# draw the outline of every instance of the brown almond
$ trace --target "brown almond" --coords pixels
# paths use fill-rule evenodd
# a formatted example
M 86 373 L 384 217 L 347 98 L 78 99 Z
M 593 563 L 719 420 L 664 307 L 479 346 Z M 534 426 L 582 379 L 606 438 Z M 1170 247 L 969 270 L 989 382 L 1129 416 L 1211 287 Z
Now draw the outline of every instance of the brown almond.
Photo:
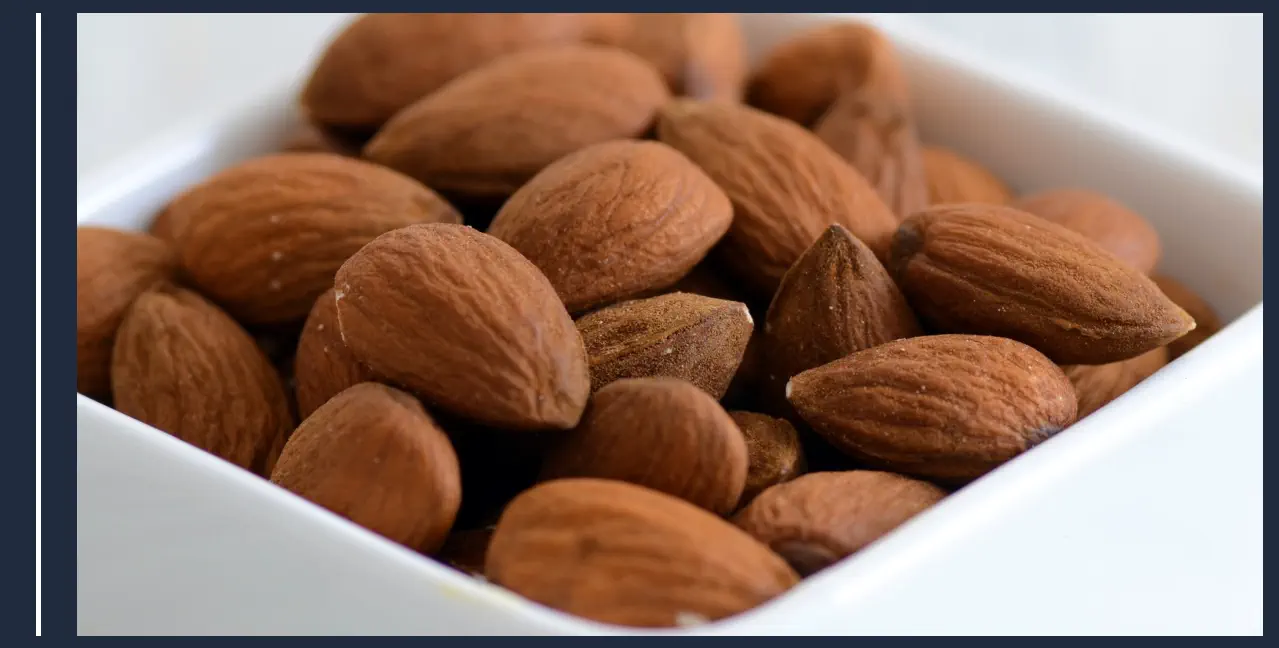
M 734 14 L 712 13 L 633 13 L 629 14 L 613 14 L 606 28 L 594 39 L 598 42 L 627 49 L 648 61 L 661 73 L 672 93 L 697 99 L 738 101 L 741 97 L 747 71 L 745 43 L 738 17 Z
M 135 300 L 118 331 L 111 364 L 111 381 L 115 408 L 121 412 L 261 476 L 269 475 L 285 439 L 292 432 L 294 424 L 282 379 L 254 341 L 231 317 L 192 291 L 146 292 Z
M 971 203 L 1007 204 L 1012 202 L 1013 194 L 1005 183 L 979 163 L 952 150 L 935 146 L 924 146 L 922 152 L 922 160 L 927 180 L 930 204 Z
M 180 229 L 176 244 L 184 270 L 199 289 L 246 325 L 302 321 L 318 297 L 333 285 L 334 274 L 344 261 L 376 236 L 410 224 L 431 222 L 460 223 L 461 215 L 435 193 L 401 174 L 366 162 L 330 154 L 273 154 L 244 162 L 211 177 L 175 200 L 170 210 Z
M 782 556 L 800 575 L 810 575 L 861 550 L 944 498 L 945 491 L 929 483 L 886 472 L 856 470 L 856 471 L 811 473 L 766 490 L 732 519 L 735 524 Z
M 613 139 L 641 137 L 651 126 L 657 109 L 670 98 L 663 81 L 653 67 L 632 53 L 609 47 L 576 45 L 541 48 L 507 56 L 470 72 L 396 114 L 364 149 L 365 158 L 403 172 L 438 190 L 476 198 L 506 198 L 550 163 L 589 145 Z
M 341 335 L 356 358 L 377 374 L 407 388 L 449 412 L 486 424 L 517 429 L 573 428 L 579 420 L 590 390 L 589 374 L 581 338 L 550 283 L 534 265 L 502 241 L 462 225 L 427 224 L 398 229 L 374 239 L 340 267 L 335 284 Z
M 737 425 L 746 443 L 748 464 L 745 486 L 738 505 L 748 503 L 767 488 L 791 480 L 804 472 L 805 460 L 798 433 L 794 426 L 786 420 L 752 412 L 742 411 L 733 411 L 728 414 Z
M 458 461 L 448 440 L 415 398 L 397 389 L 374 383 L 360 383 L 341 392 L 308 416 L 290 437 L 270 478 L 273 483 L 391 540 L 428 553 L 440 548 L 453 522 L 460 503 L 461 493 Z
M 77 391 L 92 397 L 110 396 L 111 355 L 117 331 L 133 301 L 144 292 L 173 279 L 177 264 L 176 256 L 167 243 L 150 235 L 101 227 L 83 226 L 77 228 L 76 306 L 77 318 Z
M 358 361 L 343 341 L 338 320 L 335 291 L 331 288 L 318 298 L 306 321 L 298 341 L 294 364 L 295 393 L 300 417 L 304 419 L 334 396 L 348 388 L 357 384 L 374 380 L 374 375 L 367 367 Z
M 1169 361 L 1176 359 L 1218 332 L 1223 326 L 1221 319 L 1210 304 L 1184 284 L 1167 275 L 1153 275 L 1152 279 L 1164 294 L 1172 301 L 1188 313 L 1196 321 L 1196 327 L 1192 331 L 1168 344 L 1170 356 Z
M 543 605 L 600 622 L 641 627 L 673 627 L 686 617 L 715 621 L 751 609 L 783 593 L 798 582 L 798 576 L 774 552 L 724 520 L 679 499 L 652 490 L 622 482 L 593 479 L 562 479 L 542 484 L 522 494 L 504 511 L 488 550 L 485 573 L 490 580 Z
M 1168 347 L 1161 347 L 1130 359 L 1103 365 L 1077 365 L 1062 367 L 1076 390 L 1078 418 L 1082 418 L 1094 412 L 1120 396 L 1156 372 L 1168 363 Z
M 591 145 L 550 165 L 510 197 L 489 228 L 489 233 L 514 247 L 546 274 L 570 312 L 580 312 L 669 286 L 697 265 L 727 230 L 732 220 L 732 205 L 711 179 L 679 152 L 662 143 L 624 140 Z
M 723 396 L 742 358 L 753 329 L 753 321 L 745 304 L 685 293 L 671 293 L 651 298 L 628 301 L 583 316 L 576 321 L 589 359 L 592 390 L 596 391 L 614 381 L 625 378 L 658 377 L 678 378 L 692 383 L 717 399 Z
M 725 190 L 734 207 L 734 221 L 724 241 L 724 253 L 734 270 L 746 276 L 760 293 L 771 294 L 785 272 L 830 224 L 842 224 L 883 257 L 897 219 L 862 176 L 811 133 L 793 123 L 741 105 L 678 100 L 662 109 L 658 123 L 658 138 L 684 153 Z
M 1145 218 L 1116 201 L 1100 193 L 1081 189 L 1059 189 L 1040 192 L 1022 198 L 1015 203 L 1016 208 L 1048 220 L 1073 231 L 1093 241 L 1112 254 L 1140 271 L 1149 274 L 1157 265 L 1161 255 L 1161 246 L 1158 234 Z
M 1076 402 L 1073 388 L 1061 369 L 1029 346 L 1004 338 L 968 335 L 935 335 L 898 340 L 867 349 L 793 377 L 787 387 L 787 397 L 807 423 L 839 449 L 876 467 L 947 483 L 963 483 L 975 479 L 1063 429 L 1075 420 Z
M 1195 327 L 1193 319 L 1163 295 L 1149 278 L 1081 235 L 1046 220 L 1009 207 L 981 204 L 937 205 L 904 221 L 895 236 L 890 270 L 921 321 L 939 331 L 1005 336 L 1029 344 L 1060 364 L 1102 364 L 1134 357 L 1177 339 Z

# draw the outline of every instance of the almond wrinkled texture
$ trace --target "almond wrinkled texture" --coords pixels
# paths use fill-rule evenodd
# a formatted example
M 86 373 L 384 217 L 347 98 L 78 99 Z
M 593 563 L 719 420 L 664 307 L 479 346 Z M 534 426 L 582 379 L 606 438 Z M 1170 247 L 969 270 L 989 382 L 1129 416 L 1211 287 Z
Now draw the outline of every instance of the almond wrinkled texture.
M 434 222 L 461 223 L 460 214 L 431 190 L 398 173 L 363 161 L 327 154 L 274 154 L 246 161 L 209 178 L 174 201 L 170 211 L 178 229 L 177 247 L 183 268 L 201 291 L 245 324 L 267 324 L 303 320 L 320 294 L 332 287 L 335 272 L 344 261 L 379 234 L 412 224 Z
M 659 74 L 647 62 L 624 50 L 598 46 L 575 45 L 543 48 L 514 54 L 472 71 L 401 111 L 392 118 L 365 148 L 364 155 L 370 160 L 403 172 L 440 191 L 481 198 L 506 198 L 553 161 L 589 145 L 613 139 L 638 137 L 650 128 L 657 110 L 670 96 Z
M 787 388 L 789 399 L 807 423 L 839 449 L 876 467 L 947 483 L 963 483 L 975 479 L 1056 433 L 1076 420 L 1076 398 L 1070 382 L 1060 368 L 1029 346 L 1004 338 L 969 335 L 935 335 L 894 341 L 861 351 L 793 377 Z
M 334 290 L 330 289 L 317 300 L 306 321 L 297 344 L 294 366 L 295 391 L 299 416 L 304 419 L 335 395 L 352 386 L 376 379 L 371 371 L 356 359 L 342 339 L 338 321 L 337 306 Z
M 752 500 L 767 488 L 790 480 L 804 472 L 805 460 L 798 433 L 794 426 L 786 420 L 752 412 L 742 411 L 733 411 L 728 414 L 739 428 L 746 443 L 748 464 L 745 486 L 739 501 L 739 506 Z
M 502 241 L 462 225 L 431 224 L 410 226 L 379 236 L 350 258 L 338 271 L 335 286 L 342 337 L 357 359 L 379 375 L 405 387 L 447 411 L 483 423 L 516 429 L 572 428 L 578 421 L 589 394 L 590 382 L 583 342 L 552 286 L 534 265 Z
M 905 220 L 895 235 L 890 270 L 921 321 L 936 331 L 1004 336 L 1029 344 L 1059 364 L 1103 364 L 1133 357 L 1177 339 L 1194 328 L 1194 320 L 1160 292 L 1145 274 L 1126 264 L 1083 236 L 1046 220 L 1008 207 L 980 204 L 936 205 Z
M 551 481 L 524 492 L 502 514 L 488 551 L 485 574 L 490 580 L 543 605 L 600 622 L 641 627 L 674 627 L 685 614 L 715 621 L 747 610 L 778 596 L 798 582 L 798 576 L 774 552 L 724 520 L 679 499 L 624 482 L 581 478 Z
M 732 220 L 732 206 L 722 190 L 687 158 L 663 143 L 623 140 L 590 146 L 553 163 L 512 195 L 489 227 L 489 233 L 511 245 L 545 273 L 570 312 L 580 312 L 671 285 L 700 262 L 727 230 Z
M 734 523 L 758 540 L 768 545 L 802 575 L 810 575 L 862 549 L 945 497 L 945 491 L 929 483 L 886 472 L 855 470 L 857 471 L 811 473 L 767 490 L 733 518 Z
M 736 507 L 745 483 L 748 461 L 747 448 L 740 429 L 714 398 L 686 381 L 669 378 L 642 378 L 615 381 L 594 394 L 580 424 L 549 454 L 542 470 L 543 480 L 567 477 L 595 477 L 630 482 L 672 495 L 724 516 Z
M 117 330 L 135 299 L 146 291 L 171 280 L 177 265 L 175 254 L 164 241 L 150 235 L 101 227 L 82 226 L 77 228 L 76 253 L 77 391 L 90 396 L 104 397 L 110 394 L 111 355 Z
M 1168 345 L 1170 356 L 1169 361 L 1174 360 L 1198 345 L 1221 329 L 1223 324 L 1219 316 L 1210 304 L 1184 284 L 1167 275 L 1155 275 L 1151 278 L 1166 296 L 1190 315 L 1196 322 L 1196 328 Z
M 292 432 L 294 424 L 282 379 L 254 341 L 232 318 L 197 294 L 181 289 L 168 292 L 150 291 L 135 299 L 118 332 L 113 353 L 111 375 L 114 406 L 121 412 L 259 475 L 268 475 L 287 436 Z
M 980 164 L 949 149 L 933 146 L 925 146 L 921 154 L 928 186 L 929 200 L 932 205 L 952 203 L 974 203 L 1007 204 L 1013 201 L 1013 194 L 1006 184 Z
M 1077 399 L 1078 418 L 1082 418 L 1094 412 L 1118 397 L 1165 366 L 1169 360 L 1168 347 L 1160 347 L 1134 358 L 1104 365 L 1075 365 L 1062 367 L 1075 388 Z
M 842 224 L 884 258 L 897 219 L 862 176 L 811 133 L 793 123 L 741 105 L 676 100 L 661 110 L 658 122 L 658 137 L 688 156 L 724 189 L 734 206 L 734 221 L 723 243 L 728 261 L 762 293 L 771 294 L 787 270 L 830 224 Z
M 688 381 L 717 399 L 723 396 L 742 358 L 753 329 L 753 321 L 745 304 L 686 293 L 672 293 L 651 298 L 628 301 L 583 316 L 576 321 L 589 359 L 592 390 L 597 390 L 614 381 L 625 378 L 670 377 Z
M 305 419 L 286 443 L 270 479 L 274 483 L 365 528 L 411 548 L 431 553 L 441 546 L 453 522 L 460 503 L 461 495 L 458 461 L 448 440 L 415 398 L 397 389 L 374 383 L 362 383 L 344 390 Z
M 461 75 L 502 56 L 533 47 L 578 41 L 588 33 L 589 17 L 570 14 L 520 14 L 450 13 L 398 14 L 368 14 L 355 19 L 325 48 L 302 93 L 302 105 L 310 118 L 320 124 L 372 130 L 409 105 Z
M 1014 204 L 1016 208 L 1056 223 L 1093 241 L 1112 254 L 1138 270 L 1148 274 L 1156 267 L 1161 255 L 1161 246 L 1158 234 L 1146 219 L 1111 198 L 1093 191 L 1078 189 L 1059 189 L 1046 191 L 1023 197 Z
M 607 28 L 598 31 L 595 41 L 629 50 L 650 62 L 662 75 L 673 94 L 699 99 L 740 101 L 747 72 L 745 42 L 737 16 L 733 14 L 701 13 L 634 13 L 630 14 L 614 14 Z

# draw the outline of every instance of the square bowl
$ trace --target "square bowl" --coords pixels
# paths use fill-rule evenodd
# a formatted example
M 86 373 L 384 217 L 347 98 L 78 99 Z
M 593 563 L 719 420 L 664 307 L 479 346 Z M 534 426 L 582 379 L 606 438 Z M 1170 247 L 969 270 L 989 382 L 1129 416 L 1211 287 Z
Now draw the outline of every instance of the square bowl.
M 673 630 L 643 631 L 597 624 L 544 608 L 401 547 L 223 461 L 80 395 L 77 404 L 78 624 L 82 634 L 671 634 L 1252 633 L 1261 631 L 1262 187 L 1260 179 L 1128 120 L 1091 108 L 887 16 L 865 16 L 892 37 L 907 71 L 924 141 L 953 147 L 981 161 L 1019 192 L 1072 184 L 1107 192 L 1147 216 L 1162 236 L 1165 271 L 1206 297 L 1230 325 L 1100 411 L 960 491 L 865 549 L 758 608 L 721 622 Z M 173 194 L 237 160 L 274 149 L 295 122 L 295 87 L 289 87 L 255 102 L 203 118 L 78 185 L 78 223 L 141 229 Z M 753 58 L 795 31 L 849 17 L 844 14 L 743 15 Z

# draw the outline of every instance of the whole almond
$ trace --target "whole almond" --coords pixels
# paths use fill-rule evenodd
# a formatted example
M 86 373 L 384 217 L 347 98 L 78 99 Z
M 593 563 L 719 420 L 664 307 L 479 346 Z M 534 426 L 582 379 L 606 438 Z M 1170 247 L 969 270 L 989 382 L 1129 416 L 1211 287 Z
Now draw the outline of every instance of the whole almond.
M 364 155 L 370 160 L 404 172 L 438 190 L 473 197 L 506 198 L 553 161 L 589 145 L 613 139 L 638 137 L 650 128 L 657 110 L 670 96 L 659 74 L 647 63 L 631 53 L 609 47 L 574 45 L 535 49 L 507 56 L 466 74 L 396 114 L 365 148 Z
M 224 312 L 193 292 L 178 289 L 170 292 L 148 291 L 135 300 L 118 331 L 110 367 L 115 409 L 259 475 L 267 476 L 294 424 L 282 379 L 252 338 Z
M 1046 220 L 1015 209 L 995 205 L 965 204 L 935 206 L 904 221 L 895 235 L 891 271 L 919 318 L 938 331 L 1005 336 L 1029 344 L 1060 364 L 1103 364 L 1133 357 L 1177 339 L 1195 327 L 1193 319 L 1163 295 L 1150 279 L 1083 236 Z
M 725 515 L 735 509 L 745 484 L 748 460 L 746 444 L 739 428 L 714 398 L 686 381 L 670 378 L 641 378 L 614 381 L 594 394 L 579 426 L 565 437 L 547 457 L 541 476 L 545 480 L 567 477 L 596 477 L 638 484 L 680 498 L 715 513 Z
M 856 471 L 810 473 L 787 483 L 769 488 L 732 519 L 735 524 L 782 556 L 799 574 L 807 576 L 863 549 L 946 496 L 945 491 L 929 483 L 886 472 L 859 470 Z
M 979 477 L 1073 423 L 1077 412 L 1073 387 L 1060 368 L 1029 346 L 1004 338 L 968 335 L 935 335 L 898 340 L 867 349 L 793 377 L 787 387 L 787 397 L 807 423 L 841 450 L 876 467 L 948 483 L 963 483 Z
M 738 18 L 735 14 L 711 13 L 633 13 L 629 14 L 614 14 L 609 26 L 594 40 L 626 49 L 650 62 L 662 75 L 673 94 L 699 99 L 738 101 L 741 97 L 747 71 L 745 44 Z
M 600 622 L 643 627 L 672 627 L 688 617 L 714 621 L 748 610 L 783 593 L 798 581 L 797 575 L 773 552 L 724 520 L 679 499 L 625 482 L 593 479 L 565 479 L 544 483 L 520 495 L 503 513 L 488 550 L 485 573 L 490 580 L 543 605 Z
M 656 297 L 625 302 L 583 316 L 576 321 L 589 359 L 592 390 L 596 391 L 614 381 L 625 378 L 662 377 L 678 378 L 692 383 L 717 399 L 723 396 L 742 358 L 753 328 L 753 321 L 745 304 L 686 293 L 671 293 Z
M 1075 388 L 1077 399 L 1078 418 L 1082 418 L 1101 408 L 1156 372 L 1169 362 L 1168 347 L 1160 347 L 1131 359 L 1103 365 L 1077 365 L 1062 367 Z
M 761 293 L 772 294 L 784 273 L 830 224 L 842 224 L 879 254 L 886 253 L 896 218 L 863 177 L 811 133 L 793 123 L 741 105 L 678 100 L 662 109 L 658 123 L 658 137 L 689 157 L 723 188 L 734 205 L 734 220 L 724 243 L 726 256 L 736 271 L 743 273 Z
M 487 424 L 516 429 L 570 428 L 577 425 L 591 387 L 582 340 L 551 285 L 532 263 L 502 241 L 462 225 L 430 224 L 407 227 L 379 236 L 350 258 L 338 271 L 335 286 L 342 337 L 358 361 L 397 384 L 402 385 L 449 412 Z
M 1157 266 L 1162 251 L 1158 234 L 1145 218 L 1103 194 L 1083 189 L 1056 189 L 1037 193 L 1023 197 L 1014 204 L 1017 209 L 1039 216 L 1078 233 L 1095 242 L 1109 252 L 1138 270 L 1148 274 Z
M 355 358 L 342 339 L 338 318 L 335 291 L 331 288 L 318 298 L 308 317 L 298 340 L 293 372 L 299 416 L 304 419 L 334 396 L 350 387 L 360 383 L 374 380 L 374 374 Z
M 274 154 L 246 161 L 209 178 L 174 201 L 170 209 L 179 229 L 176 244 L 183 268 L 200 290 L 245 324 L 266 324 L 303 320 L 320 294 L 333 286 L 334 274 L 344 261 L 379 234 L 411 224 L 433 222 L 460 223 L 460 215 L 435 193 L 401 174 L 369 163 L 330 154 Z
M 307 417 L 289 439 L 270 478 L 272 482 L 355 523 L 410 548 L 430 552 L 440 548 L 452 524 L 461 500 L 458 462 L 448 440 L 415 398 L 401 391 L 375 383 L 360 383 L 342 391 Z
M 935 146 L 925 146 L 922 151 L 922 160 L 927 180 L 930 204 L 973 203 L 1007 204 L 1013 201 L 1013 194 L 1006 184 L 991 172 L 976 162 L 949 149 Z
M 488 232 L 506 242 L 539 267 L 549 279 L 570 312 L 579 312 L 666 287 L 688 273 L 726 232 L 732 220 L 732 206 L 722 190 L 695 165 L 677 151 L 662 143 L 621 140 L 589 146 L 550 165 L 515 193 L 496 216 Z
M 76 252 L 77 378 L 77 391 L 93 397 L 104 397 L 110 394 L 111 355 L 117 331 L 133 301 L 143 292 L 171 280 L 177 267 L 176 255 L 165 242 L 150 235 L 101 227 L 82 226 L 77 228 Z
M 745 486 L 739 501 L 739 506 L 752 500 L 767 488 L 791 480 L 804 472 L 805 460 L 798 433 L 794 426 L 786 420 L 752 412 L 742 411 L 733 411 L 728 414 L 739 428 L 746 443 L 748 464 Z
M 1170 354 L 1169 361 L 1176 359 L 1219 331 L 1223 325 L 1222 321 L 1211 305 L 1186 285 L 1167 275 L 1153 275 L 1152 279 L 1164 294 L 1172 301 L 1188 313 L 1196 322 L 1195 329 L 1167 345 Z

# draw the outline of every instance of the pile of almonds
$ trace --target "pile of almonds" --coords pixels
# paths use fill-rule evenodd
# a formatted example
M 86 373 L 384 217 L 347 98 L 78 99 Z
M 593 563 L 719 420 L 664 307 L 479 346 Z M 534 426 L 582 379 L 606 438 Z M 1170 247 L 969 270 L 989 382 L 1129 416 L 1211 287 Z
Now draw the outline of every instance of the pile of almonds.
M 300 96 L 307 127 L 281 151 L 227 168 L 174 198 L 146 234 L 87 226 L 78 231 L 78 385 L 80 392 L 263 477 L 378 534 L 553 608 L 612 624 L 666 626 L 724 618 L 770 600 L 805 577 L 857 552 L 921 511 L 1113 400 L 1221 327 L 1208 304 L 1171 278 L 1156 275 L 1160 238 L 1141 215 L 1094 191 L 1066 188 L 1022 196 L 971 158 L 919 141 L 906 82 L 889 41 L 867 24 L 835 23 L 793 36 L 748 70 L 736 16 L 714 14 L 421 14 L 361 16 L 329 44 Z

